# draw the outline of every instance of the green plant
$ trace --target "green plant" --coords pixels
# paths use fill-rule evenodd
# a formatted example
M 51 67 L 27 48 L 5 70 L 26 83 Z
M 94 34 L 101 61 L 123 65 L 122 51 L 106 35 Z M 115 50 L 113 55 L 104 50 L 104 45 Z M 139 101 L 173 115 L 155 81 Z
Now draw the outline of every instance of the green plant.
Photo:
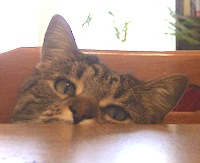
M 198 30 L 197 30 L 200 25 L 200 21 L 197 20 L 193 18 L 184 16 L 176 13 L 170 9 L 169 8 L 170 13 L 169 13 L 175 20 L 175 22 L 173 22 L 166 20 L 169 24 L 171 26 L 167 27 L 170 28 L 172 32 L 171 33 L 167 33 L 165 34 L 175 35 L 178 39 L 183 40 L 190 44 L 191 45 L 200 45 L 200 34 Z M 194 28 L 189 28 L 192 27 L 197 27 L 196 29 Z
M 87 19 L 86 20 L 82 25 L 82 27 L 86 25 L 87 24 L 89 26 L 91 22 L 92 18 L 89 12 Z
M 117 26 L 115 22 L 116 22 L 116 19 L 114 14 L 110 11 L 108 11 L 108 14 L 112 16 L 113 18 L 113 26 L 115 27 L 113 27 L 115 31 L 115 34 L 116 38 L 122 42 L 124 42 L 127 40 L 128 30 L 128 26 L 130 22 L 131 24 L 131 21 L 127 22 L 124 22 L 122 30 L 119 26 Z M 92 17 L 90 13 L 89 13 L 86 19 L 86 20 L 82 25 L 83 28 L 87 23 L 88 27 L 90 25 L 93 18 Z
M 121 40 L 121 42 L 125 42 L 127 39 L 128 30 L 128 26 L 131 21 L 127 22 L 124 22 L 123 30 L 122 28 L 120 31 L 119 27 L 116 26 L 115 21 L 115 15 L 111 12 L 109 10 L 108 14 L 109 14 L 114 18 L 113 25 L 114 23 L 114 28 L 116 32 L 115 34 L 118 40 Z

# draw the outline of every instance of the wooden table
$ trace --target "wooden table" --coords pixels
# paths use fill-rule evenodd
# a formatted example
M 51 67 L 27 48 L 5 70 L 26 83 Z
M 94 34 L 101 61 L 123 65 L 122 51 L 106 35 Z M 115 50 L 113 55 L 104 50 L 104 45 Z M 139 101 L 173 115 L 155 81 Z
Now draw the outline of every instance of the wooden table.
M 114 162 L 125 163 L 131 162 L 132 163 L 138 163 L 142 162 L 153 163 L 200 163 L 200 125 L 111 125 L 99 124 L 88 126 L 57 124 L 0 124 L 0 162 L 29 163 L 37 163 L 41 162 L 48 163 L 59 163 L 63 162 L 70 163 L 88 163 L 92 162 L 97 163 L 110 163 Z

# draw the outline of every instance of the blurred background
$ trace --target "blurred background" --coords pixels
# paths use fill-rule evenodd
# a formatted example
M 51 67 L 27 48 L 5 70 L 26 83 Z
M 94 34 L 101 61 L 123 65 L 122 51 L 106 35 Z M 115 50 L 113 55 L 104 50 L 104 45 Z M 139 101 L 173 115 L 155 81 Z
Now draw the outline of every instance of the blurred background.
M 170 51 L 178 49 L 177 22 L 179 19 L 178 15 L 181 14 L 185 17 L 199 18 L 196 12 L 196 6 L 194 11 L 190 10 L 185 13 L 186 8 L 192 8 L 192 4 L 198 4 L 198 0 L 193 1 L 189 0 L 109 0 L 45 0 L 7 0 L 0 2 L 0 52 L 4 52 L 10 50 L 20 47 L 29 47 L 42 46 L 45 32 L 49 22 L 54 14 L 60 14 L 65 18 L 71 27 L 76 40 L 77 44 L 80 49 L 120 50 L 143 51 Z M 193 11 L 196 14 L 192 15 Z

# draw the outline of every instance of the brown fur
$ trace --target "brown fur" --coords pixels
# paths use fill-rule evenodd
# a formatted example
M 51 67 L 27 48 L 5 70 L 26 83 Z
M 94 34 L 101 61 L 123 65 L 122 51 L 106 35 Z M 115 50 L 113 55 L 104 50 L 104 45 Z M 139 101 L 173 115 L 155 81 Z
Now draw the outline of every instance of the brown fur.
M 111 70 L 106 66 L 99 62 L 98 57 L 91 55 L 87 55 L 81 54 L 77 47 L 71 30 L 66 21 L 60 15 L 55 15 L 52 19 L 47 30 L 44 41 L 41 54 L 41 61 L 32 76 L 26 80 L 21 89 L 16 103 L 15 110 L 11 118 L 11 122 L 15 123 L 26 122 L 38 123 L 49 122 L 63 122 L 69 124 L 74 124 L 87 122 L 110 123 L 161 123 L 164 118 L 173 108 L 177 103 L 182 95 L 188 84 L 188 77 L 181 75 L 176 75 L 164 78 L 146 82 L 139 81 L 134 77 L 127 74 L 123 75 L 117 73 Z

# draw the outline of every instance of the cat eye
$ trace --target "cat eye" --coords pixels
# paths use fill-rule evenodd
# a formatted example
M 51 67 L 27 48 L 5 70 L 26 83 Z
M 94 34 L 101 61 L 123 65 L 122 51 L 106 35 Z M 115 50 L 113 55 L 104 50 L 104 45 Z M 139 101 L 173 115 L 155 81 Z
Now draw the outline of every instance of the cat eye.
M 58 92 L 62 94 L 67 94 L 69 96 L 73 96 L 75 95 L 75 91 L 76 89 L 74 84 L 69 81 L 65 79 L 60 79 L 60 78 L 56 80 L 54 87 L 56 90 Z
M 121 107 L 114 105 L 110 105 L 106 107 L 103 109 L 104 114 L 108 115 L 109 117 L 115 120 L 119 121 L 123 121 L 127 119 L 128 117 L 128 113 Z

